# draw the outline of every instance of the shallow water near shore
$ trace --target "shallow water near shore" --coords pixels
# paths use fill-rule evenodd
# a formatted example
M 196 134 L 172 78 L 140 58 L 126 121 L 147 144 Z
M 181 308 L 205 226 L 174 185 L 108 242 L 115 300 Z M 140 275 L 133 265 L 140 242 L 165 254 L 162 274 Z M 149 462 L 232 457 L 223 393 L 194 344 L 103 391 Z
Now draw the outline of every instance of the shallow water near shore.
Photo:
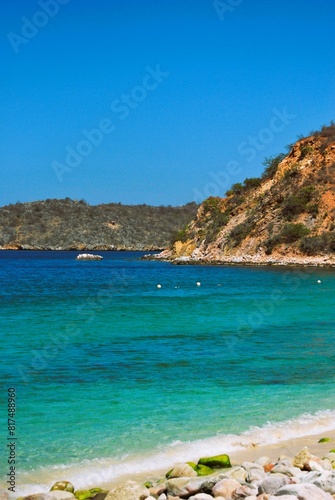
M 334 342 L 335 270 L 322 268 L 270 268 L 218 266 L 173 266 L 168 263 L 138 260 L 142 254 L 134 252 L 99 252 L 105 257 L 101 262 L 75 262 L 76 252 L 2 252 L 0 253 L 1 297 L 0 330 L 2 334 L 3 360 L 0 369 L 5 400 L 7 387 L 15 386 L 17 395 L 17 495 L 48 490 L 57 479 L 71 480 L 77 489 L 114 481 L 123 475 L 170 467 L 175 461 L 196 459 L 205 454 L 224 452 L 273 443 L 308 434 L 318 434 L 335 429 L 335 405 Z M 1 478 L 6 477 L 7 465 L 2 461 Z

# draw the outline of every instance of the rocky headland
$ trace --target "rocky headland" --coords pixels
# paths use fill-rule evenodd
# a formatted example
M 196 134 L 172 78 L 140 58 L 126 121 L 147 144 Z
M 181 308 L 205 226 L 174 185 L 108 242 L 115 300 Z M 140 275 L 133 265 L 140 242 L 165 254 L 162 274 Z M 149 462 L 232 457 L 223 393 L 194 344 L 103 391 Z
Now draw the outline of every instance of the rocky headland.
M 225 198 L 211 197 L 205 200 L 199 208 L 195 219 L 176 235 L 175 241 L 155 258 L 171 260 L 176 263 L 216 263 L 262 265 L 292 265 L 335 266 L 335 123 L 309 135 L 290 146 L 288 155 L 282 154 L 265 160 L 265 170 L 261 178 L 248 178 L 242 183 L 236 183 L 227 192 Z

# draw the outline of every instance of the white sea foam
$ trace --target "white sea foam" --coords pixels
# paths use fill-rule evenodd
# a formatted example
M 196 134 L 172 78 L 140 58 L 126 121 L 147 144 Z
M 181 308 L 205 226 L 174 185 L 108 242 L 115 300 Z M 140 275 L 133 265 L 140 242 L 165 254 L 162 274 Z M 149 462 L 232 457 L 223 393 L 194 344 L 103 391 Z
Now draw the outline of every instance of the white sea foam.
M 117 461 L 112 459 L 101 459 L 85 460 L 80 463 L 68 465 L 62 465 L 40 468 L 34 471 L 21 472 L 19 476 L 19 482 L 15 496 L 19 496 L 48 491 L 54 482 L 58 480 L 69 480 L 74 484 L 76 489 L 82 489 L 113 482 L 124 476 L 146 473 L 149 477 L 159 470 L 168 470 L 174 463 L 182 461 L 196 460 L 203 456 L 224 453 L 231 453 L 258 446 L 275 445 L 287 440 L 321 434 L 335 430 L 335 411 L 328 410 L 318 412 L 313 415 L 306 413 L 297 418 L 277 423 L 268 422 L 264 427 L 253 427 L 240 434 L 219 434 L 212 437 L 191 442 L 174 441 L 163 448 L 158 448 L 150 453 L 125 456 Z

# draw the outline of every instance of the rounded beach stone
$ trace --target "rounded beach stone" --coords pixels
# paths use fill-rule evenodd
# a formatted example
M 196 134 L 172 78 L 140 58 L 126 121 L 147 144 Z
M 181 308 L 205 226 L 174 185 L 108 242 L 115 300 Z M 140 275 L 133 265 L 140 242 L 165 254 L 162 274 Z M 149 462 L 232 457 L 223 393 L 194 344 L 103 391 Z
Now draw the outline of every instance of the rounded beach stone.
M 247 472 L 243 467 L 237 466 L 226 472 L 222 475 L 220 475 L 221 479 L 228 478 L 226 477 L 237 479 L 235 480 L 241 481 L 245 481 L 248 473 Z
M 333 495 L 335 494 L 335 471 L 325 471 L 320 474 L 315 474 L 313 478 L 311 478 L 309 482 L 317 486 L 323 490 Z
M 211 468 L 204 465 L 193 463 L 195 462 L 187 462 L 187 464 L 191 466 L 191 467 L 197 474 L 197 476 L 206 476 L 211 474 L 215 471 Z
M 259 493 L 275 494 L 281 487 L 290 483 L 290 479 L 287 476 L 274 474 L 269 476 L 265 479 L 259 484 Z
M 293 466 L 297 467 L 302 470 L 303 470 L 306 463 L 307 462 L 311 460 L 318 462 L 320 461 L 320 458 L 313 455 L 311 453 L 307 447 L 304 447 L 294 458 L 293 462 Z
M 67 499 L 76 498 L 74 494 L 68 491 L 62 490 L 52 490 L 54 491 L 50 491 L 49 495 L 52 496 L 53 499 L 60 500 Z
M 333 451 L 329 452 L 324 458 L 324 460 L 329 460 L 330 463 L 333 469 L 335 469 L 335 452 L 331 452 Z
M 237 499 L 244 499 L 249 496 L 253 496 L 257 494 L 258 492 L 258 488 L 251 485 L 244 484 L 242 485 L 241 485 L 233 492 L 232 497 L 234 500 Z
M 167 493 L 172 496 L 178 496 L 187 498 L 193 494 L 199 493 L 202 487 L 204 480 L 203 478 L 174 478 L 166 481 Z
M 261 465 L 263 468 L 266 464 L 270 464 L 271 462 L 271 461 L 270 457 L 266 456 L 262 456 L 257 459 L 256 459 L 254 463 L 257 464 Z
M 212 477 L 203 478 L 203 481 L 201 485 L 201 492 L 207 493 L 208 494 L 212 494 L 212 490 L 216 483 L 218 483 L 222 478 L 218 476 L 210 476 Z
M 172 478 L 187 477 L 197 477 L 197 473 L 189 464 L 185 463 L 179 463 L 174 466 L 172 470 L 171 470 L 165 475 L 168 479 Z
M 277 496 L 270 495 L 272 496 L 268 496 L 266 500 L 299 500 L 297 496 L 295 495 L 282 495 L 278 498 Z M 260 497 L 258 497 L 257 500 L 264 500 Z M 246 498 L 245 500 L 247 500 Z
M 100 488 L 92 488 L 88 490 L 76 490 L 74 494 L 77 499 L 80 500 L 87 500 L 95 498 L 97 500 L 97 499 L 101 500 L 101 498 L 102 494 L 104 499 L 105 498 L 107 494 L 106 490 L 105 492 Z
M 257 470 L 252 470 L 247 474 L 246 481 L 248 483 L 256 484 L 258 485 L 267 478 L 267 474 L 263 471 Z
M 94 495 L 93 499 L 96 500 L 105 500 L 106 497 L 108 493 L 108 491 L 103 491 L 105 492 L 96 493 L 98 494 Z
M 243 468 L 249 472 L 252 470 L 259 470 L 263 472 L 264 472 L 263 466 L 254 462 L 250 462 L 246 461 L 241 464 L 241 465 Z
M 148 489 L 141 485 L 133 481 L 129 481 L 115 488 L 108 493 L 106 497 L 106 500 L 143 500 L 147 498 L 150 494 Z
M 74 487 L 72 483 L 68 481 L 58 481 L 51 487 L 50 491 L 58 490 L 62 490 L 74 493 Z
M 52 500 L 53 496 L 49 493 L 37 493 L 39 494 L 28 495 L 28 496 L 21 497 L 20 496 L 21 500 Z
M 303 473 L 300 468 L 296 467 L 293 467 L 292 463 L 288 462 L 289 463 L 280 462 L 276 464 L 275 464 L 271 471 L 271 473 L 276 474 L 278 473 L 286 475 L 286 476 L 300 478 L 303 474 Z
M 330 459 L 325 457 L 320 461 L 320 465 L 322 466 L 325 471 L 331 471 L 333 470 L 332 463 Z
M 21 497 L 21 500 L 59 500 L 74 499 L 75 497 L 72 493 L 67 491 L 61 490 L 56 490 L 46 493 L 42 493 L 30 495 L 29 496 Z
M 304 483 L 294 484 L 286 485 L 282 487 L 276 492 L 275 497 L 279 497 L 279 498 L 283 495 L 295 495 L 300 500 L 334 500 L 330 493 L 324 491 L 318 487 L 314 484 Z
M 314 471 L 323 472 L 325 469 L 322 463 L 324 461 L 317 462 L 314 460 L 308 460 L 304 465 L 304 470 L 309 471 Z M 331 465 L 330 463 L 330 468 L 332 468 Z
M 205 465 L 212 468 L 230 468 L 231 464 L 229 456 L 226 454 L 223 454 L 219 455 L 201 458 L 198 462 L 199 465 Z
M 195 495 L 190 497 L 188 500 L 213 500 L 214 498 L 213 496 L 206 493 L 199 493 Z
M 164 483 L 160 483 L 150 488 L 149 489 L 150 494 L 154 496 L 159 496 L 166 492 L 167 487 L 166 489 L 165 481 Z
M 218 483 L 216 483 L 212 490 L 214 497 L 222 496 L 228 498 L 230 498 L 232 495 L 241 485 L 236 479 L 231 478 L 221 479 Z

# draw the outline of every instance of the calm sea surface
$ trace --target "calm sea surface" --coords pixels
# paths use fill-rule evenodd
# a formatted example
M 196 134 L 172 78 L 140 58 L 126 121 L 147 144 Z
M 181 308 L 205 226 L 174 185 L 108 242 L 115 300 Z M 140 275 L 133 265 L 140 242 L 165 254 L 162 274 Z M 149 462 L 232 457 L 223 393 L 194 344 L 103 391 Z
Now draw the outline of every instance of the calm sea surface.
M 126 471 L 132 472 L 169 466 L 175 461 L 196 459 L 204 453 L 227 452 L 252 442 L 264 444 L 291 437 L 335 429 L 335 270 L 297 268 L 206 266 L 176 266 L 166 263 L 139 260 L 142 254 L 134 252 L 100 252 L 104 257 L 103 261 L 77 262 L 75 252 L 2 252 L 0 256 L 0 301 L 2 408 L 6 407 L 8 387 L 15 387 L 17 396 L 17 491 L 26 493 L 49 489 L 55 479 L 70 479 L 79 488 L 113 480 Z M 0 431 L 4 450 L 8 436 L 4 412 Z M 1 487 L 6 488 L 4 478 L 9 469 L 5 460 L 1 460 Z

